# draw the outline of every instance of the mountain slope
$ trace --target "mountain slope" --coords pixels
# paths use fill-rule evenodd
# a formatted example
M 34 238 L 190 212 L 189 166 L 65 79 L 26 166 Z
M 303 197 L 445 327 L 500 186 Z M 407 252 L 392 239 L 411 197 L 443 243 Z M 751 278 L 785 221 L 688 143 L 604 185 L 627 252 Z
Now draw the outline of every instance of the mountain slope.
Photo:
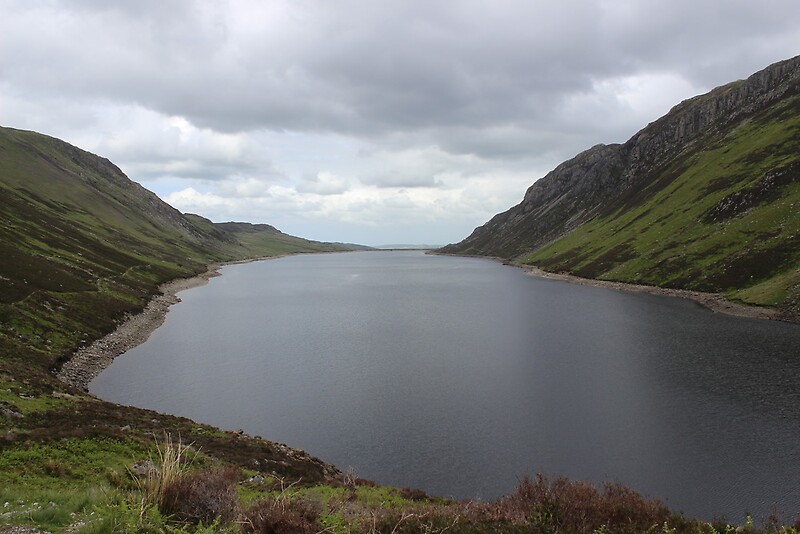
M 585 277 L 725 293 L 728 297 L 749 303 L 776 306 L 797 311 L 800 293 L 800 61 L 800 56 L 768 67 L 744 81 L 735 82 L 684 102 L 621 145 L 597 146 L 564 163 L 529 188 L 522 203 L 498 215 L 460 243 L 443 248 L 442 252 L 500 256 L 554 271 L 565 271 Z
M 185 216 L 136 183 L 131 181 L 113 163 L 59 140 L 32 132 L 0 127 L 0 357 L 35 362 L 50 367 L 71 354 L 76 347 L 109 332 L 126 313 L 138 311 L 161 282 L 174 278 L 193 275 L 204 270 L 209 262 L 301 252 L 340 251 L 351 247 L 309 241 L 284 234 L 269 225 L 215 224 L 198 216 Z

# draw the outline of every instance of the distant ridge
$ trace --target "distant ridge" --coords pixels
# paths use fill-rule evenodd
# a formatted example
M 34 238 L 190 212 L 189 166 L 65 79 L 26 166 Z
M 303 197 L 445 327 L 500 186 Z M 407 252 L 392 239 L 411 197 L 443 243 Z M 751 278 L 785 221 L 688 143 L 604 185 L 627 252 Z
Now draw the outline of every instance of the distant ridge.
M 590 278 L 724 293 L 731 298 L 753 304 L 776 306 L 797 312 L 800 305 L 800 79 L 800 56 L 771 65 L 742 81 L 733 82 L 676 105 L 668 114 L 647 126 L 622 145 L 597 145 L 565 162 L 530 187 L 521 203 L 494 217 L 462 241 L 439 249 L 445 253 L 494 256 Z
M 374 247 L 381 250 L 433 250 L 441 248 L 441 245 L 417 244 L 388 244 Z

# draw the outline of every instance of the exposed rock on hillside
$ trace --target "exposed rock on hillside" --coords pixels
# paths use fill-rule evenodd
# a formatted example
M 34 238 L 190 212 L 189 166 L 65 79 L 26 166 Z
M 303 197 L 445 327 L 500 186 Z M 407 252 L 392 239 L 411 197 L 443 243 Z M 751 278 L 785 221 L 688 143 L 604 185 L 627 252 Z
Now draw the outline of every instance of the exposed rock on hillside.
M 770 66 L 745 80 L 732 83 L 678 104 L 665 116 L 644 128 L 622 145 L 598 145 L 563 163 L 531 186 L 520 204 L 494 217 L 461 242 L 444 247 L 441 251 L 447 253 L 486 255 L 510 258 L 535 250 L 565 234 L 597 215 L 636 202 L 648 185 L 664 186 L 674 177 L 663 174 L 664 166 L 682 152 L 695 149 L 711 136 L 723 133 L 748 116 L 798 92 L 800 73 L 800 56 Z

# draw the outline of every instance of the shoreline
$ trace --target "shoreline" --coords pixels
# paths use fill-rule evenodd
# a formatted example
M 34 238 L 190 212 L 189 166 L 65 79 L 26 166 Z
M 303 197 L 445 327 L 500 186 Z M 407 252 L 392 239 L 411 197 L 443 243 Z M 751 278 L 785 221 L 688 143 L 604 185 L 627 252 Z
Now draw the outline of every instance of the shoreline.
M 569 274 L 548 272 L 533 266 L 504 262 L 509 265 L 523 269 L 528 275 L 551 280 L 561 281 L 573 284 L 611 289 L 622 291 L 688 299 L 716 313 L 720 313 L 741 318 L 782 321 L 794 324 L 800 324 L 800 317 L 779 309 L 742 304 L 730 301 L 721 294 L 682 289 L 675 289 L 644 285 L 585 278 Z
M 119 356 L 145 342 L 156 329 L 163 325 L 170 307 L 182 301 L 176 293 L 205 285 L 213 278 L 222 275 L 219 271 L 222 267 L 282 258 L 293 254 L 279 254 L 277 255 L 210 263 L 206 271 L 192 277 L 174 279 L 161 284 L 141 312 L 129 316 L 110 333 L 94 341 L 89 345 L 75 351 L 70 359 L 66 361 L 55 375 L 60 381 L 86 392 L 90 383 Z
M 213 278 L 221 275 L 219 269 L 225 266 L 278 258 L 283 256 L 271 256 L 242 260 L 209 264 L 206 271 L 195 276 L 187 278 L 178 278 L 161 284 L 141 312 L 130 316 L 117 326 L 114 331 L 75 352 L 70 359 L 65 362 L 56 374 L 57 378 L 63 382 L 86 392 L 91 381 L 113 362 L 115 358 L 145 342 L 155 330 L 163 324 L 171 306 L 182 301 L 177 294 L 182 291 L 205 285 Z
M 435 255 L 479 258 L 488 259 L 500 262 L 504 265 L 522 269 L 528 275 L 550 280 L 561 281 L 572 284 L 611 289 L 623 291 L 687 299 L 696 303 L 715 313 L 720 313 L 740 318 L 779 321 L 800 325 L 800 315 L 784 310 L 773 308 L 737 303 L 729 300 L 723 295 L 719 293 L 712 293 L 683 289 L 674 289 L 645 285 L 585 278 L 565 273 L 556 273 L 545 271 L 535 266 L 518 263 L 500 257 L 431 252 Z

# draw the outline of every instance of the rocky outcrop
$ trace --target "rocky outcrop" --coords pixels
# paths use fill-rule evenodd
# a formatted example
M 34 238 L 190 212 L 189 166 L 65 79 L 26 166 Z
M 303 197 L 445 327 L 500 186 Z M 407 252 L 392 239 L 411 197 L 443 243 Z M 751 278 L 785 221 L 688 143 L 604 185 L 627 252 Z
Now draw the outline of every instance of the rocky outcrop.
M 484 225 L 476 229 L 467 239 L 455 245 L 449 245 L 440 250 L 445 253 L 486 255 L 509 258 L 547 243 L 592 217 L 608 198 L 614 195 L 620 186 L 619 182 L 626 160 L 622 145 L 597 145 L 559 166 L 529 188 L 522 202 L 506 212 L 497 215 Z
M 537 249 L 558 238 L 601 213 L 608 213 L 639 201 L 649 188 L 660 188 L 669 183 L 670 176 L 662 172 L 676 157 L 712 136 L 723 134 L 750 115 L 782 99 L 800 92 L 800 56 L 772 65 L 742 81 L 734 82 L 678 104 L 665 116 L 650 124 L 622 145 L 597 145 L 562 164 L 532 185 L 527 191 L 521 203 L 494 217 L 461 242 L 439 249 L 444 253 L 484 255 L 511 258 Z
M 754 185 L 734 192 L 726 196 L 710 210 L 704 214 L 703 222 L 714 223 L 722 222 L 737 216 L 760 204 L 774 200 L 778 198 L 783 188 L 795 183 L 800 183 L 800 163 L 794 162 L 788 165 L 769 171 Z

